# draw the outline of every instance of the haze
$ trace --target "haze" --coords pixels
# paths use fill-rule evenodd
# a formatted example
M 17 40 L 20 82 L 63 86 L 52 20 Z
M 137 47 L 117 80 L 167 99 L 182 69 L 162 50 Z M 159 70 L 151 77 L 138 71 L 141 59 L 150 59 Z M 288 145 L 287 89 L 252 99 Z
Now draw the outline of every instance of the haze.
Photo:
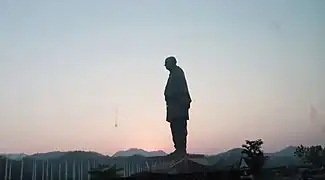
M 241 146 L 245 139 L 253 139 L 262 138 L 265 143 L 264 147 L 266 151 L 275 151 L 289 145 L 306 144 L 325 144 L 324 131 L 309 120 L 309 107 L 312 103 L 321 114 L 325 111 L 325 82 L 324 78 L 325 62 L 325 1 L 282 0 L 262 1 L 257 0 L 237 1 L 233 0 L 189 1 L 182 0 L 146 1 L 62 1 L 13 1 L 5 0 L 0 2 L 0 152 L 7 153 L 25 152 L 30 153 L 58 150 L 89 150 L 111 154 L 119 150 L 131 148 L 173 151 L 169 126 L 165 119 L 165 105 L 163 93 L 168 74 L 164 67 L 164 59 L 170 55 L 175 55 L 181 67 L 185 70 L 193 101 L 189 126 L 189 151 L 199 153 L 217 153 L 224 150 Z M 118 116 L 118 128 L 113 127 Z M 117 117 L 115 111 L 117 106 L 119 110 Z

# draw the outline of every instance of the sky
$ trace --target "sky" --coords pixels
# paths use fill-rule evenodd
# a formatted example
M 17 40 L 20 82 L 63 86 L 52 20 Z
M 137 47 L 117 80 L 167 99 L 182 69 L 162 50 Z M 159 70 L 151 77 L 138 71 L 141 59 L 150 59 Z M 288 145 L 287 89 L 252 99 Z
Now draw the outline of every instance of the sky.
M 169 72 L 164 68 L 164 59 L 173 54 L 178 60 L 178 65 L 184 69 L 193 101 L 190 111 L 190 118 L 188 126 L 188 151 L 195 153 L 216 153 L 240 146 L 248 139 L 252 140 L 260 138 L 264 140 L 263 148 L 269 152 L 276 151 L 290 145 L 306 144 L 304 145 L 325 144 L 324 132 L 320 126 L 309 120 L 309 108 L 311 104 L 317 109 L 319 114 L 325 115 L 325 78 L 323 72 L 325 68 L 325 0 L 264 0 L 229 0 L 225 1 L 217 0 L 196 1 L 192 0 L 136 1 L 114 0 L 100 1 L 73 0 L 67 1 L 1 0 L 0 8 L 0 153 L 31 153 L 52 151 L 87 150 L 108 154 L 131 148 L 141 148 L 147 150 L 164 150 L 170 153 L 173 149 L 169 125 L 165 120 L 165 105 L 163 93 Z M 117 119 L 119 127 L 113 127 Z

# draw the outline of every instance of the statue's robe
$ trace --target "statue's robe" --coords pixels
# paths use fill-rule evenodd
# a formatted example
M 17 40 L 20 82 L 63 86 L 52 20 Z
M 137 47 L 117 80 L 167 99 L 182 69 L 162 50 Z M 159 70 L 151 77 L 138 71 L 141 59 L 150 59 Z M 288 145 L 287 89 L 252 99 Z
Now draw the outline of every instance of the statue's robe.
M 172 122 L 174 120 L 188 120 L 189 118 L 189 111 L 190 105 L 192 101 L 189 92 L 187 83 L 184 72 L 183 71 L 180 67 L 177 66 L 170 71 L 169 77 L 166 85 L 164 94 L 165 96 L 167 114 L 166 115 L 166 119 L 168 122 Z

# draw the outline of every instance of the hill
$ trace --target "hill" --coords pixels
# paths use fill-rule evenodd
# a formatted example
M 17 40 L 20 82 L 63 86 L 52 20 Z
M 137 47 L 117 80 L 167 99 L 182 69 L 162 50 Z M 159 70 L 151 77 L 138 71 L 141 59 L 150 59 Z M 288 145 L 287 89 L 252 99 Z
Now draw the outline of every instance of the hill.
M 207 157 L 208 162 L 211 164 L 215 164 L 215 166 L 222 168 L 233 165 L 234 164 L 238 162 L 242 155 L 242 153 L 241 155 L 242 149 L 240 148 L 235 148 L 228 151 L 212 156 Z
M 22 164 L 23 167 L 24 180 L 31 179 L 33 170 L 36 168 L 37 175 L 37 179 L 41 178 L 43 172 L 47 172 L 53 175 L 53 179 L 59 179 L 59 174 L 61 178 L 65 177 L 65 173 L 67 173 L 68 179 L 72 179 L 74 170 L 75 168 L 75 177 L 78 179 L 83 177 L 87 177 L 89 169 L 96 167 L 100 164 L 110 164 L 109 157 L 95 152 L 74 151 L 72 152 L 54 152 L 38 154 L 27 156 L 21 159 L 17 160 L 10 159 L 6 156 L 0 157 L 0 177 L 4 177 L 5 172 L 4 170 L 7 165 L 7 173 L 11 172 L 11 179 L 20 179 L 20 173 Z M 11 171 L 8 170 L 11 166 Z
M 163 151 L 159 150 L 160 151 L 146 151 L 142 149 L 130 148 L 132 149 L 130 149 L 123 151 L 119 151 L 114 154 L 113 157 L 125 157 L 137 155 L 147 157 L 160 156 L 164 156 L 168 154 Z
M 21 154 L 0 154 L 0 156 L 5 157 L 9 159 L 16 160 L 20 160 L 26 157 L 27 156 L 29 156 L 23 153 L 19 153 Z
M 268 168 L 283 166 L 301 165 L 300 164 L 301 162 L 294 156 L 294 152 L 296 147 L 291 146 L 286 148 L 285 148 L 277 152 L 271 153 L 265 153 L 266 156 L 268 156 L 268 160 L 266 162 L 265 167 Z M 219 154 L 214 156 L 211 156 L 207 157 L 208 160 L 210 164 L 216 164 L 214 165 L 220 168 L 224 168 L 232 165 L 237 163 L 242 156 L 241 151 L 242 153 L 242 148 L 235 148 L 228 151 Z
M 44 160 L 51 159 L 55 159 L 60 157 L 67 153 L 68 152 L 53 151 L 54 152 L 41 153 L 37 153 L 30 156 L 31 157 L 36 158 L 34 159 Z
M 287 147 L 279 151 L 274 153 L 270 153 L 271 155 L 276 156 L 294 156 L 294 153 L 297 147 L 293 146 L 288 146 L 290 147 Z

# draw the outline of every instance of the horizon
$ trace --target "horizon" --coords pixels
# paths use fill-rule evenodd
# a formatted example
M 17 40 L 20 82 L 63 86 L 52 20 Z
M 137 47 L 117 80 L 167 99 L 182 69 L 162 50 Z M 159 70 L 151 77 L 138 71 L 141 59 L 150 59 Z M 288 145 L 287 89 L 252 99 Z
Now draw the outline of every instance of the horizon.
M 88 150 L 72 150 L 64 151 L 56 150 L 44 152 L 25 153 L 23 152 L 11 153 L 7 153 L 1 154 L 0 152 L 0 156 L 3 155 L 17 155 L 22 154 L 30 156 L 31 155 L 47 153 L 58 152 L 92 152 L 101 154 L 107 156 L 114 156 L 116 153 L 125 151 L 134 150 L 143 150 L 147 152 L 156 152 L 161 151 L 168 154 L 170 152 L 162 150 L 149 150 L 138 148 L 130 148 L 128 149 L 121 150 L 111 153 L 99 152 Z M 210 156 L 213 155 L 217 155 L 222 153 L 227 152 L 234 149 L 242 149 L 242 147 L 235 147 L 224 151 L 211 153 L 195 153 L 198 154 L 202 154 Z M 265 151 L 263 152 L 266 153 L 276 153 L 285 149 L 293 147 L 298 147 L 296 146 L 287 146 L 278 150 L 269 152 Z M 321 146 L 325 146 L 325 145 L 321 145 Z M 262 148 L 264 151 L 263 147 Z M 191 153 L 190 151 L 189 153 Z
M 76 149 L 100 152 L 114 152 L 132 147 L 151 150 L 160 149 L 170 153 L 173 149 L 169 124 L 165 120 L 165 105 L 163 92 L 169 74 L 164 66 L 165 57 L 175 55 L 179 65 L 185 72 L 192 100 L 188 125 L 188 151 L 192 153 L 202 153 L 221 152 L 232 147 L 240 146 L 247 140 L 263 139 L 265 151 L 275 151 L 290 145 L 300 145 L 325 144 L 325 81 L 323 76 L 325 51 L 325 1 L 281 0 L 261 1 L 257 0 L 239 1 L 234 0 L 188 1 L 182 0 L 178 1 L 130 2 L 112 0 L 106 1 L 32 1 L 6 1 L 0 2 L 0 80 L 0 153 L 15 152 L 46 152 L 57 149 L 63 151 Z M 318 111 L 317 118 L 311 119 L 309 115 L 311 104 Z M 114 126 L 118 117 L 118 127 Z M 114 111 L 118 107 L 118 116 Z

